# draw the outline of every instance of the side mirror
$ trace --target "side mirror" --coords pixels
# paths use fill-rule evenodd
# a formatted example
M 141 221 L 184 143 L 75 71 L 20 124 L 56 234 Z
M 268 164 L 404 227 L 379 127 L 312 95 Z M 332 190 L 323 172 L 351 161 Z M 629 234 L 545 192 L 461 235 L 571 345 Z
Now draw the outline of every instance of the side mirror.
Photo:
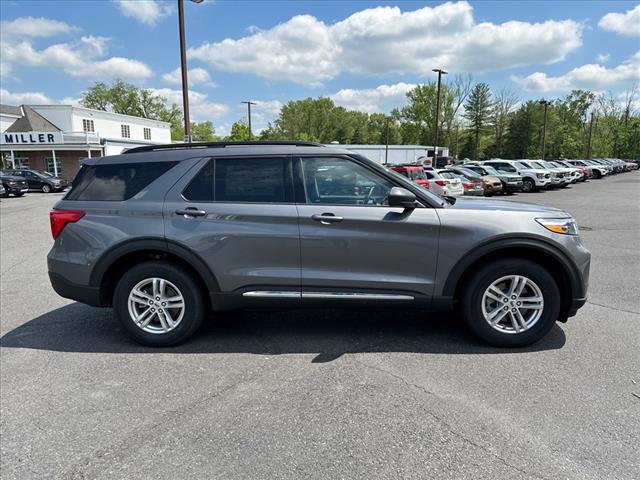
M 398 187 L 393 187 L 390 191 L 388 197 L 388 202 L 390 207 L 398 207 L 410 209 L 416 208 L 416 197 L 413 193 L 408 190 L 404 188 Z

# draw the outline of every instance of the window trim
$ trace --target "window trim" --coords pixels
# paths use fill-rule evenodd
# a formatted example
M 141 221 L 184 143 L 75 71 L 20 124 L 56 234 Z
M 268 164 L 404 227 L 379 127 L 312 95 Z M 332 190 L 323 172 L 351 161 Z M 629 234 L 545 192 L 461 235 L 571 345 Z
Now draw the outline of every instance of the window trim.
M 95 129 L 94 120 L 92 119 L 84 118 L 82 119 L 83 125 L 83 132 L 86 133 L 95 133 Z
M 387 205 L 357 204 L 321 203 L 310 203 L 307 198 L 302 163 L 303 159 L 308 158 L 339 158 L 356 163 L 369 171 L 375 175 L 383 178 L 394 186 L 404 188 L 415 194 L 418 202 L 417 208 L 437 208 L 429 203 L 416 189 L 400 183 L 393 177 L 389 176 L 373 167 L 367 162 L 355 156 L 340 154 L 323 153 L 319 154 L 295 155 L 294 158 L 295 197 L 297 205 L 336 207 L 356 207 L 379 208 L 398 208 Z M 408 178 L 407 181 L 411 182 Z
M 210 157 L 204 157 L 205 161 L 181 191 L 180 196 L 183 201 L 193 204 L 201 203 L 210 204 L 236 204 L 259 205 L 296 205 L 294 188 L 294 184 L 292 162 L 292 156 L 289 154 L 269 154 L 267 155 L 238 155 Z M 216 174 L 217 170 L 215 164 L 217 160 L 237 159 L 239 162 L 243 159 L 266 159 L 271 158 L 283 159 L 285 163 L 284 183 L 285 193 L 285 197 L 290 199 L 290 201 L 282 202 L 259 202 L 237 201 L 215 201 L 215 188 Z M 185 192 L 196 179 L 201 172 L 208 166 L 210 162 L 214 162 L 214 173 L 212 189 L 212 194 L 213 200 L 193 200 L 189 199 L 185 196 Z
M 144 140 L 151 140 L 151 128 L 149 127 L 143 127 L 143 136 Z M 148 137 L 147 135 L 148 132 Z
M 131 138 L 131 134 L 130 125 L 126 124 L 121 124 L 121 138 L 126 138 L 130 139 Z M 128 134 L 126 135 L 125 136 L 125 131 Z

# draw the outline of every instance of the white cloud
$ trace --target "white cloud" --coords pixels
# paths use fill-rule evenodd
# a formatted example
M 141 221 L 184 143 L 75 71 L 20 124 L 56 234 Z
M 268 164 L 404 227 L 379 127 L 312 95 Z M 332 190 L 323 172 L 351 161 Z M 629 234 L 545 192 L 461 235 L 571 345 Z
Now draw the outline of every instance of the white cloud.
M 22 104 L 31 105 L 44 105 L 53 104 L 78 106 L 82 98 L 69 97 L 65 97 L 60 100 L 55 100 L 41 92 L 11 92 L 5 89 L 0 89 L 0 103 L 4 104 L 17 106 Z
M 21 17 L 10 21 L 4 21 L 0 22 L 0 31 L 3 38 L 16 37 L 25 38 L 48 37 L 54 36 L 60 34 L 68 34 L 77 31 L 78 28 L 61 21 L 43 18 L 25 17 Z
M 283 105 L 279 100 L 267 100 L 269 101 L 254 100 L 255 105 L 253 107 L 252 114 L 254 110 L 261 111 L 272 116 L 275 116 L 279 114 Z
M 455 72 L 478 72 L 529 65 L 549 64 L 563 60 L 566 55 L 581 45 L 582 25 L 572 20 L 548 21 L 542 23 L 510 22 L 499 24 L 475 22 L 471 5 L 464 1 L 403 12 L 399 7 L 376 7 L 357 12 L 345 19 L 329 25 L 310 15 L 299 15 L 268 30 L 251 30 L 248 35 L 238 39 L 227 38 L 220 42 L 206 43 L 189 50 L 189 57 L 203 61 L 218 69 L 234 72 L 253 73 L 269 79 L 286 79 L 309 85 L 316 85 L 334 78 L 344 72 L 375 75 L 402 74 L 430 75 L 432 68 L 440 66 Z
M 173 13 L 173 4 L 165 1 L 151 0 L 116 0 L 120 12 L 126 17 L 131 18 L 143 24 L 150 26 L 154 26 L 165 17 Z
M 625 82 L 632 82 L 640 80 L 640 49 L 628 60 L 612 68 L 608 68 L 599 64 L 587 64 L 573 69 L 565 74 L 557 76 L 550 76 L 542 72 L 536 72 L 526 77 L 511 76 L 511 79 L 524 89 L 531 91 L 568 91 L 574 89 L 601 89 Z
M 207 94 L 191 90 L 189 92 L 189 107 L 191 120 L 198 122 L 210 120 L 220 117 L 228 113 L 230 109 L 228 105 L 209 101 Z M 182 91 L 168 88 L 149 88 L 150 91 L 155 94 L 164 97 L 168 106 L 175 104 L 182 108 Z
M 7 41 L 3 42 L 2 68 L 4 77 L 18 65 L 36 67 L 60 68 L 72 76 L 98 80 L 119 78 L 135 82 L 144 80 L 152 75 L 151 69 L 141 61 L 121 57 L 101 58 L 107 53 L 108 45 L 107 37 L 85 36 L 74 42 L 54 44 L 40 50 L 35 49 L 29 41 L 23 40 L 17 42 Z
M 617 12 L 608 13 L 601 18 L 598 24 L 599 27 L 603 29 L 627 36 L 640 36 L 640 4 L 624 13 L 615 13 Z
M 611 57 L 611 54 L 607 53 L 600 53 L 596 55 L 596 60 L 600 65 L 609 61 Z
M 216 87 L 217 85 L 213 82 L 211 80 L 210 74 L 203 68 L 188 69 L 188 81 L 189 85 L 196 85 L 201 84 L 210 87 Z M 162 78 L 164 82 L 174 84 L 180 85 L 182 80 L 181 77 L 181 68 L 177 68 L 172 71 L 164 74 Z
M 406 100 L 406 93 L 417 85 L 400 82 L 400 83 L 389 85 L 381 85 L 372 89 L 343 89 L 329 96 L 336 104 L 349 109 L 353 109 L 370 113 L 384 111 L 388 112 L 393 108 L 402 105 Z
M 35 105 L 42 104 L 54 104 L 56 102 L 42 92 L 10 92 L 5 89 L 0 89 L 0 103 L 8 105 L 12 105 L 16 106 L 24 104 L 31 104 Z

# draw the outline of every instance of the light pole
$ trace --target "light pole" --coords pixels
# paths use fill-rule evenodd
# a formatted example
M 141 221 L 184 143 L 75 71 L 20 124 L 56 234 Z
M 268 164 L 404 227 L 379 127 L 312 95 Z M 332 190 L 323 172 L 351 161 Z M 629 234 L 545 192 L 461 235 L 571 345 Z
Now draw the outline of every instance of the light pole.
M 178 9 L 179 29 L 180 45 L 181 67 L 182 85 L 183 105 L 184 123 L 185 135 L 184 139 L 187 144 L 192 142 L 191 134 L 189 109 L 188 86 L 186 53 L 184 14 L 184 4 L 183 0 L 178 0 Z M 203 0 L 190 0 L 195 3 L 202 3 Z
M 592 111 L 591 114 L 589 130 L 588 138 L 587 155 L 586 154 L 587 159 L 591 159 L 592 139 L 594 123 L 594 119 L 595 113 L 596 112 Z
M 390 119 L 387 115 L 385 125 L 386 134 L 385 153 L 385 164 L 389 163 L 388 162 L 388 157 L 389 137 L 389 125 Z
M 437 88 L 436 116 L 435 123 L 435 138 L 434 153 L 434 157 L 433 168 L 437 167 L 437 155 L 439 139 L 439 126 L 440 104 L 441 78 L 442 75 L 446 75 L 448 73 L 442 69 L 433 69 L 432 71 L 438 73 Z
M 256 105 L 256 103 L 251 101 L 243 101 L 240 103 L 246 104 L 247 106 L 248 113 L 247 114 L 248 121 L 249 137 L 249 141 L 251 141 L 252 137 L 251 113 L 251 105 Z
M 542 147 L 542 153 L 541 158 L 544 162 L 545 157 L 546 143 L 546 130 L 547 116 L 547 112 L 548 106 L 552 104 L 552 102 L 547 100 L 542 99 L 538 102 L 544 106 L 544 117 L 543 124 Z

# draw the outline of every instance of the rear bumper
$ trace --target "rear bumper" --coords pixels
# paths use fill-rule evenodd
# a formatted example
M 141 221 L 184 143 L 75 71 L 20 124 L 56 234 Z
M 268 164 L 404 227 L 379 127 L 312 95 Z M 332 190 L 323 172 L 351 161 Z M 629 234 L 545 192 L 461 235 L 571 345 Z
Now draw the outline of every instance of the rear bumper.
M 99 307 L 102 306 L 100 296 L 100 289 L 97 287 L 91 287 L 82 285 L 78 285 L 70 282 L 63 277 L 56 273 L 49 271 L 48 273 L 51 284 L 56 293 L 62 297 L 66 298 L 90 305 Z

